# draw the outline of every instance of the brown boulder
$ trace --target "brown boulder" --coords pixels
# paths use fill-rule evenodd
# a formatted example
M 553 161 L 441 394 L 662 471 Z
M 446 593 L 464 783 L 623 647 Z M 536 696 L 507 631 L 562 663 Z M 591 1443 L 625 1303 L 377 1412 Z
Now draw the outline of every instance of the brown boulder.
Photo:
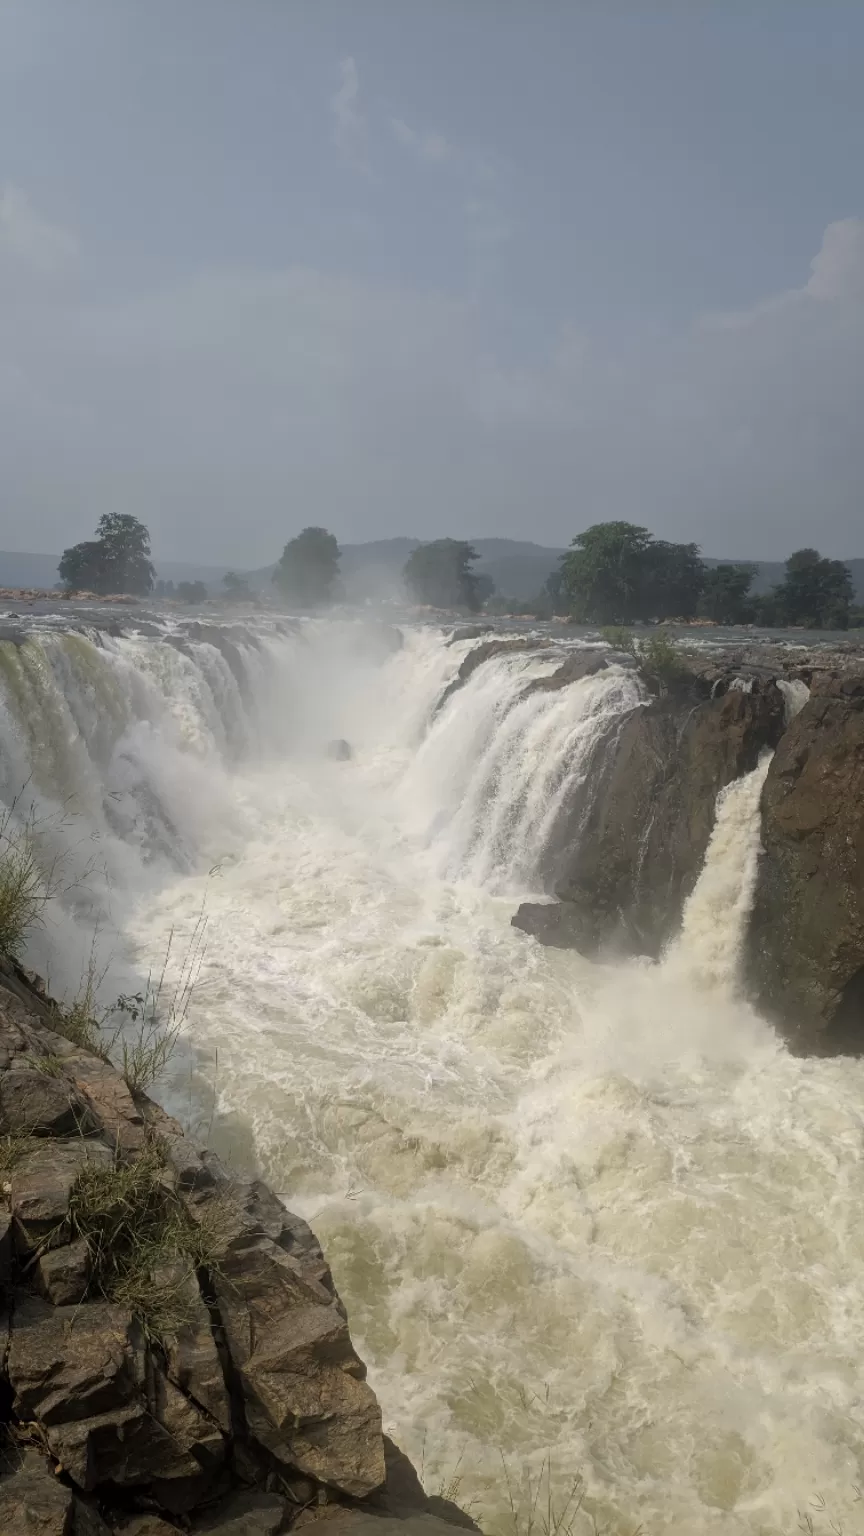
M 34 1144 L 33 1149 L 13 1168 L 10 1179 L 10 1203 L 13 1217 L 16 1246 L 23 1255 L 46 1243 L 62 1244 L 70 1236 L 65 1226 L 72 1188 L 83 1167 L 92 1162 L 108 1166 L 113 1162 L 111 1151 L 101 1143 L 75 1138 L 68 1140 L 45 1140 Z
M 27 1452 L 20 1465 L 8 1475 L 0 1477 L 0 1531 L 5 1536 L 67 1536 L 72 1529 L 73 1494 L 71 1489 L 58 1480 L 45 1460 L 34 1452 Z
M 747 977 L 757 1003 L 797 1049 L 831 1054 L 864 1051 L 864 679 L 854 675 L 815 678 L 813 696 L 791 723 L 776 752 L 763 790 L 763 847 L 747 947 Z
M 0 1072 L 0 1134 L 17 1133 L 48 1137 L 69 1136 L 90 1131 L 95 1123 L 83 1101 L 64 1075 L 54 1076 L 24 1065 L 14 1065 L 4 1072 Z
M 163 1508 L 181 1511 L 199 1501 L 224 1459 L 224 1440 L 216 1427 L 164 1374 L 150 1353 L 141 1330 L 122 1308 L 106 1303 L 54 1308 L 35 1298 L 21 1301 L 14 1312 L 7 1370 L 18 1419 L 41 1424 L 52 1454 L 81 1490 L 90 1491 L 106 1483 L 118 1487 L 152 1486 Z
M 305 1223 L 288 1214 L 266 1187 L 257 1182 L 234 1191 L 234 1219 L 216 1253 L 212 1282 L 232 1365 L 242 1384 L 245 1415 L 250 1434 L 279 1461 L 345 1493 L 361 1497 L 383 1484 L 385 1476 L 380 1410 L 350 1339 L 346 1319 L 319 1247 Z

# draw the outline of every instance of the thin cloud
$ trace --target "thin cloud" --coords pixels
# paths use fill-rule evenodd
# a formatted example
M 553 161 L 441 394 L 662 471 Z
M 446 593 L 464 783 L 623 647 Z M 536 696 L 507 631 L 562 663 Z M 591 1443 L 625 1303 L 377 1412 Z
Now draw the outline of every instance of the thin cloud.
M 701 321 L 702 328 L 713 330 L 732 330 L 745 328 L 766 317 L 809 302 L 823 303 L 843 300 L 864 301 L 864 219 L 851 217 L 833 222 L 825 228 L 820 249 L 810 264 L 811 270 L 809 280 L 801 286 L 772 295 L 743 310 L 707 315 Z
M 353 57 L 347 56 L 340 61 L 340 86 L 330 99 L 330 106 L 333 117 L 332 137 L 336 148 L 348 163 L 358 170 L 368 171 L 366 118 L 360 104 L 360 86 L 358 70 Z
M 0 255 L 18 265 L 39 273 L 52 273 L 64 267 L 78 255 L 78 241 L 69 231 L 49 221 L 36 212 L 25 192 L 14 184 L 8 183 L 0 189 Z
M 422 160 L 431 164 L 440 164 L 454 157 L 455 153 L 454 147 L 441 133 L 434 131 L 418 131 L 414 129 L 402 119 L 393 117 L 390 121 L 391 131 L 398 142 L 407 150 L 415 154 Z

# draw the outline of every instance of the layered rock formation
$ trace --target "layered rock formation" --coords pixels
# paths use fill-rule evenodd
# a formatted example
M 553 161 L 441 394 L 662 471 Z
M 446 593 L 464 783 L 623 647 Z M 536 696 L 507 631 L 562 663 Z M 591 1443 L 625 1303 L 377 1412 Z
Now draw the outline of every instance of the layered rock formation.
M 864 1052 L 864 657 L 851 645 L 841 651 L 804 653 L 767 645 L 731 653 L 684 655 L 678 671 L 663 682 L 646 677 L 646 698 L 599 744 L 592 770 L 571 796 L 544 857 L 546 882 L 552 901 L 520 905 L 513 922 L 548 945 L 658 957 L 680 923 L 684 905 L 698 878 L 713 825 L 718 791 L 755 766 L 763 750 L 774 751 L 762 798 L 763 853 L 746 945 L 744 976 L 748 993 L 797 1051 Z M 791 719 L 789 705 L 794 695 L 807 700 Z
M 789 725 L 772 760 L 763 793 L 763 851 L 748 939 L 747 980 L 756 1002 L 799 1050 L 834 1053 L 864 1051 L 864 674 L 855 672 L 814 674 L 810 700 Z
M 235 1184 L 213 1156 L 198 1152 L 157 1104 L 131 1090 L 112 1066 L 62 1035 L 62 1019 L 13 966 L 5 965 L 0 976 L 0 1295 L 5 1340 L 0 1371 L 0 1531 L 6 1536 L 108 1536 L 168 1536 L 180 1530 L 239 1536 L 272 1536 L 313 1515 L 360 1527 L 387 1516 L 434 1536 L 441 1512 L 458 1523 L 466 1517 L 443 1501 L 428 1501 L 411 1467 L 382 1436 L 380 1411 L 350 1339 L 346 1317 L 321 1249 L 306 1223 L 289 1212 L 261 1182 Z
M 761 750 L 774 747 L 783 730 L 784 700 L 773 680 L 749 679 L 750 691 L 728 685 L 735 679 L 711 677 L 690 669 L 616 723 L 613 736 L 599 744 L 594 767 L 569 804 L 546 863 L 555 876 L 556 904 L 522 904 L 513 922 L 545 943 L 576 947 L 589 954 L 608 948 L 657 956 L 679 924 L 683 906 L 698 877 L 713 826 L 716 796 L 724 786 L 756 766 Z

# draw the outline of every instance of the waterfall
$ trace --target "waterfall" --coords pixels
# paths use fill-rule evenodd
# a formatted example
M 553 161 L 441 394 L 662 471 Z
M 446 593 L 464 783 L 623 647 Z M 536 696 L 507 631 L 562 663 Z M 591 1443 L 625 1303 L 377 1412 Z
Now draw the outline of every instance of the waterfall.
M 567 799 L 575 794 L 597 762 L 597 752 L 618 719 L 644 701 L 645 695 L 635 670 L 613 667 L 557 690 L 532 689 L 531 684 L 551 675 L 560 664 L 560 657 L 518 653 L 493 658 L 476 670 L 436 717 L 402 785 L 399 793 L 409 819 L 418 808 L 427 812 L 426 834 L 433 848 L 434 869 L 443 879 L 463 879 L 476 886 L 501 892 L 531 890 Z
M 781 679 L 777 678 L 777 685 L 784 697 L 784 709 L 785 721 L 787 725 L 797 715 L 810 698 L 810 690 L 807 684 L 799 679 Z
M 575 838 L 596 775 L 622 721 L 647 702 L 634 671 L 619 665 L 555 688 L 564 645 L 491 656 L 451 690 L 474 644 L 419 625 L 403 637 L 357 620 L 95 623 L 72 633 L 65 617 L 0 641 L 0 787 L 7 802 L 22 789 L 82 874 L 34 944 L 63 950 L 72 984 L 99 916 L 113 995 L 162 961 L 172 935 L 179 955 L 206 909 L 208 938 L 177 1061 L 157 1093 L 241 1173 L 260 1171 L 322 1238 L 388 1429 L 437 1487 L 457 1476 L 485 1531 L 512 1534 L 507 1482 L 526 1525 L 539 1477 L 560 1509 L 578 1472 L 586 1486 L 572 1536 L 644 1531 L 726 1536 L 792 1530 L 820 1494 L 837 1523 L 853 1530 L 864 1390 L 858 1346 L 864 1322 L 859 1232 L 864 1180 L 860 1147 L 864 1062 L 793 1059 L 737 994 L 737 968 L 759 852 L 761 765 L 722 793 L 704 866 L 664 962 L 590 962 L 574 952 L 546 950 L 510 925 L 515 901 L 548 881 L 550 847 Z M 328 740 L 350 740 L 350 762 L 328 757 Z
M 667 952 L 666 966 L 700 986 L 729 992 L 737 983 L 740 955 L 756 882 L 761 840 L 760 794 L 770 765 L 771 752 L 763 753 L 756 768 L 724 788 L 718 795 L 714 825 L 700 876 L 686 904 L 679 934 Z

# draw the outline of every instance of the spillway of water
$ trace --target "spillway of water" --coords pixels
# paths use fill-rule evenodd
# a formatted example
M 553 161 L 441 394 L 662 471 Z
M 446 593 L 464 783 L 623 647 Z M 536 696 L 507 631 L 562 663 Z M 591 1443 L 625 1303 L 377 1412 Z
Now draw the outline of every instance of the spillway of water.
M 509 1495 L 524 1506 L 528 1478 L 549 1477 L 559 1505 L 579 1473 L 587 1493 L 572 1533 L 768 1536 L 798 1530 L 798 1511 L 823 1496 L 836 1521 L 854 1519 L 855 1486 L 864 1481 L 862 1065 L 791 1059 L 737 994 L 737 960 L 758 858 L 760 769 L 722 796 L 706 866 L 664 963 L 606 966 L 540 947 L 509 925 L 516 900 L 531 891 L 572 785 L 595 771 L 615 722 L 642 702 L 634 674 L 617 668 L 555 691 L 525 691 L 556 664 L 541 653 L 495 657 L 435 711 L 469 646 L 420 629 L 396 652 L 362 626 L 331 624 L 208 633 L 183 626 L 136 638 L 50 634 L 0 644 L 5 793 L 24 782 L 48 820 L 64 804 L 64 825 L 50 832 L 82 867 L 97 849 L 101 869 L 50 918 L 47 936 L 73 966 L 94 907 L 117 928 L 117 967 L 159 963 L 170 932 L 190 934 L 206 902 L 209 945 L 187 1023 L 188 1057 L 170 1087 L 175 1107 L 205 1121 L 216 1145 L 255 1165 L 315 1226 L 325 1245 L 390 1428 L 435 1486 L 456 1476 L 488 1530 L 510 1530 Z M 352 741 L 351 762 L 329 761 L 324 747 L 332 736 Z

